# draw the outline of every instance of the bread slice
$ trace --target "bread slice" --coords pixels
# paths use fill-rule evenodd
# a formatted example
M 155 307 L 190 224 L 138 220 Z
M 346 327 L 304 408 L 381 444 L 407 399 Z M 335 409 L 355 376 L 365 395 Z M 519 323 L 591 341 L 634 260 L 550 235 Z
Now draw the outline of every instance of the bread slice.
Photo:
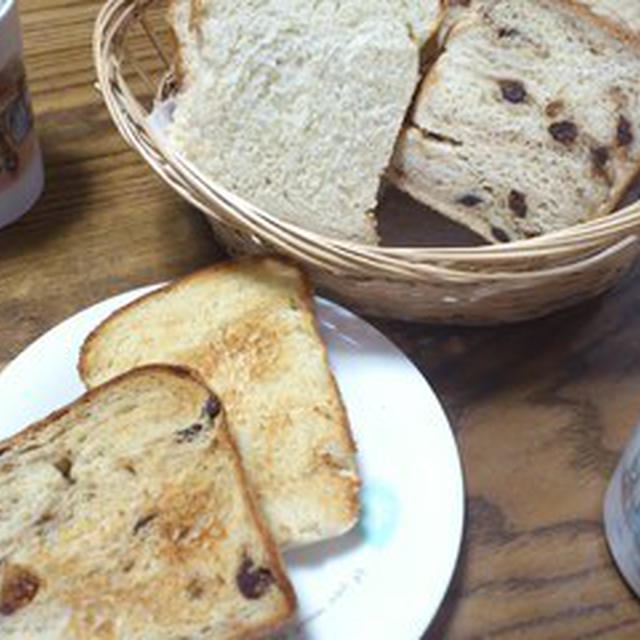
M 274 258 L 252 258 L 213 266 L 184 278 L 121 309 L 96 328 L 82 348 L 79 366 L 80 376 L 91 387 L 140 364 L 163 361 L 195 368 L 220 395 L 228 410 L 229 425 L 241 453 L 244 466 L 279 545 L 296 546 L 341 534 L 355 525 L 359 512 L 359 484 L 353 444 L 346 413 L 328 364 L 325 348 L 316 327 L 309 286 L 302 273 L 294 266 Z
M 380 179 L 387 166 L 398 134 L 419 78 L 419 50 L 438 25 L 441 15 L 440 0 L 317 0 L 266 0 L 241 4 L 232 0 L 175 0 L 169 14 L 179 49 L 179 73 L 183 82 L 167 137 L 174 148 L 215 181 L 277 217 L 328 236 L 368 243 L 378 242 L 372 212 L 376 205 Z
M 473 7 L 456 20 L 446 36 L 445 49 L 424 80 L 410 118 L 411 124 L 398 140 L 390 180 L 411 195 L 493 242 L 532 237 L 610 213 L 616 205 L 640 166 L 640 50 L 636 44 L 584 8 L 562 0 L 492 0 Z
M 170 638 L 217 639 L 243 638 L 275 628 L 292 616 L 296 600 L 278 552 L 251 497 L 219 400 L 190 372 L 164 365 L 135 370 L 91 391 L 72 404 L 0 444 L 0 638 L 59 640 L 115 638 L 141 639 Z

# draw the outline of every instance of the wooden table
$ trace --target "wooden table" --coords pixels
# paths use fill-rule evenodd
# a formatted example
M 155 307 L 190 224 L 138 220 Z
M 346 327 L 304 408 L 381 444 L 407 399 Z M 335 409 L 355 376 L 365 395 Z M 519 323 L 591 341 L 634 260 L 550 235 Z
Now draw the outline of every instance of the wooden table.
M 604 490 L 626 440 L 640 413 L 640 273 L 637 268 L 616 290 L 601 299 L 547 319 L 499 329 L 458 329 L 373 321 L 409 354 L 430 380 L 448 411 L 460 445 L 467 483 L 467 522 L 460 562 L 449 593 L 427 638 L 640 638 L 640 604 L 630 593 L 611 563 L 603 535 L 601 513 Z M 24 0 L 22 7 L 29 77 L 46 160 L 47 188 L 35 209 L 18 223 L 0 231 L 0 368 L 38 335 L 76 311 L 107 296 L 140 285 L 183 274 L 222 256 L 203 218 L 172 193 L 119 138 L 95 89 L 90 47 L 91 26 L 99 4 L 86 0 Z

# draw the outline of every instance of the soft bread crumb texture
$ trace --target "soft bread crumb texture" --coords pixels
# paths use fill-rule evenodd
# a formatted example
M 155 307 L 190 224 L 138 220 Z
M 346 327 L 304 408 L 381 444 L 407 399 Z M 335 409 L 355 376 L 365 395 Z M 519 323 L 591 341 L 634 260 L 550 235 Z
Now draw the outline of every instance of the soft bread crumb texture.
M 424 79 L 411 114 L 411 123 L 401 135 L 396 148 L 391 179 L 398 187 L 493 242 L 533 237 L 607 214 L 613 210 L 640 166 L 640 50 L 637 43 L 584 9 L 564 0 L 496 0 L 475 3 L 470 9 L 456 12 L 445 38 L 444 51 Z
M 291 616 L 296 602 L 277 550 L 249 494 L 239 459 L 227 430 L 223 410 L 212 411 L 211 392 L 189 374 L 165 366 L 137 370 L 92 391 L 72 405 L 0 445 L 0 637 L 14 640 L 36 639 L 69 640 L 82 639 L 239 638 L 277 627 Z M 248 598 L 238 587 L 247 559 L 269 573 L 260 597 Z
M 126 370 L 155 361 L 188 366 L 198 371 L 212 388 L 216 389 L 226 406 L 229 424 L 251 483 L 278 543 L 283 547 L 296 546 L 341 534 L 354 526 L 359 514 L 359 481 L 353 444 L 346 413 L 328 364 L 325 347 L 317 331 L 308 284 L 298 268 L 273 258 L 253 258 L 217 265 L 187 277 L 120 310 L 98 327 L 85 343 L 79 367 L 83 380 L 92 387 Z
M 375 208 L 381 177 L 388 165 L 396 139 L 418 81 L 420 49 L 437 28 L 442 14 L 440 1 L 390 0 L 320 0 L 312 3 L 305 0 L 252 0 L 242 3 L 229 0 L 174 0 L 169 17 L 179 45 L 179 67 L 183 82 L 168 135 L 173 146 L 216 183 L 226 187 L 267 212 L 302 227 L 332 237 L 367 243 L 377 242 L 374 219 L 370 212 Z

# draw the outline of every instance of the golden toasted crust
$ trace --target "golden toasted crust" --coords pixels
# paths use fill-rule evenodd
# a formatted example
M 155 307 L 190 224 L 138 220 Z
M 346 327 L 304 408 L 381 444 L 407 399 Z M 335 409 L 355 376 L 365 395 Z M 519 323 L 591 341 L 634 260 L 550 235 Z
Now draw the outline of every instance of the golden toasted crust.
M 74 409 L 91 403 L 95 397 L 106 389 L 117 385 L 123 380 L 130 379 L 146 372 L 170 372 L 180 377 L 190 379 L 211 392 L 200 374 L 193 370 L 186 367 L 161 364 L 148 364 L 118 375 L 101 385 L 88 390 L 79 398 L 55 410 L 43 418 L 25 428 L 16 434 L 0 441 L 0 450 L 6 450 L 22 443 L 22 441 L 31 437 L 45 429 L 53 422 L 63 417 Z
M 320 337 L 321 335 L 315 310 L 313 300 L 313 290 L 311 282 L 307 274 L 302 272 L 303 291 L 301 297 L 303 303 L 313 319 L 313 323 L 314 329 L 322 344 L 323 357 L 325 365 L 329 373 L 332 387 L 341 409 L 341 426 L 343 431 L 347 437 L 349 447 L 354 458 L 357 454 L 357 445 L 353 436 L 348 419 L 347 411 L 337 383 L 329 365 L 328 352 L 325 342 Z M 361 487 L 361 481 L 359 476 L 352 480 L 353 486 L 353 490 L 350 496 L 350 502 L 351 514 L 354 520 L 358 518 L 360 511 L 359 491 Z
M 77 367 L 81 379 L 87 383 L 89 376 L 87 361 L 87 355 L 93 346 L 94 341 L 98 338 L 105 324 L 130 310 L 152 299 L 163 297 L 175 289 L 191 282 L 209 277 L 213 273 L 218 273 L 222 271 L 232 271 L 240 264 L 259 264 L 266 260 L 274 260 L 298 268 L 293 261 L 287 258 L 271 256 L 246 256 L 230 261 L 223 261 L 200 269 L 178 279 L 154 291 L 148 293 L 124 305 L 116 310 L 90 332 L 81 347 Z M 299 271 L 307 283 L 306 287 L 307 309 L 313 312 L 311 290 L 311 286 L 305 272 Z

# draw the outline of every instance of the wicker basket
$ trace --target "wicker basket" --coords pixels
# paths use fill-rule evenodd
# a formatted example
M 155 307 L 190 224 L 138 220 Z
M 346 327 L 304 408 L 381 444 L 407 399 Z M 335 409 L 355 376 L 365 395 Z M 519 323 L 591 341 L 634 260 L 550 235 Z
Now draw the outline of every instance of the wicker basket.
M 459 324 L 494 324 L 536 317 L 595 296 L 613 285 L 632 266 L 640 251 L 640 202 L 607 217 L 534 239 L 501 245 L 469 248 L 382 248 L 329 239 L 276 219 L 202 176 L 196 169 L 172 153 L 150 125 L 149 116 L 156 96 L 162 95 L 170 76 L 172 52 L 164 17 L 166 7 L 159 1 L 108 0 L 98 16 L 94 36 L 94 51 L 99 89 L 118 129 L 127 142 L 138 151 L 163 180 L 206 215 L 217 236 L 232 254 L 273 252 L 288 255 L 303 265 L 319 288 L 363 313 L 400 319 Z

